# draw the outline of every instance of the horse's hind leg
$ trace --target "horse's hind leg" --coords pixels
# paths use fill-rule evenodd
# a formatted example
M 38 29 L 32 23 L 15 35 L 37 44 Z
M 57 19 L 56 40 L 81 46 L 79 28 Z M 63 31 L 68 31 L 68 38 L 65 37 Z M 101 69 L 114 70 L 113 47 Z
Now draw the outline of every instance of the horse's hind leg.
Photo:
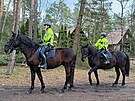
M 70 89 L 73 88 L 74 84 L 73 86 L 74 80 L 74 74 L 75 64 L 72 64 L 70 70 L 70 86 L 69 87 Z
M 125 78 L 126 72 L 124 67 L 122 67 L 120 68 L 123 76 L 122 82 L 122 86 L 126 85 L 125 84 Z
M 113 86 L 116 84 L 118 84 L 118 82 L 120 75 L 120 71 L 118 67 L 115 67 L 116 74 L 117 76 L 115 82 L 114 81 Z
M 37 75 L 41 83 L 41 93 L 44 93 L 45 83 L 44 85 L 43 78 L 41 72 L 40 68 L 39 70 L 38 68 Z
M 34 88 L 35 75 L 35 71 L 34 70 L 30 68 L 31 74 L 31 86 L 29 90 L 28 89 L 28 93 L 32 93 L 32 91 Z

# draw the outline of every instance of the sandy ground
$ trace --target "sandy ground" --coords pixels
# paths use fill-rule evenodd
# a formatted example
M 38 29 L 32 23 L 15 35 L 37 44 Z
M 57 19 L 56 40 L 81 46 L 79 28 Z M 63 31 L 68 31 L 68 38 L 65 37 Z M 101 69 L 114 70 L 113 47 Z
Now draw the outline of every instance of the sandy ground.
M 88 76 L 87 74 L 89 69 L 75 69 L 74 86 L 75 86 L 73 90 L 66 90 L 65 93 L 59 93 L 60 89 L 63 87 L 65 79 L 65 72 L 63 67 L 61 67 L 51 70 L 44 70 L 42 71 L 45 83 L 46 84 L 45 93 L 41 94 L 40 89 L 40 83 L 37 77 L 36 76 L 35 85 L 35 90 L 30 94 L 27 93 L 28 89 L 30 86 L 30 72 L 28 67 L 15 67 L 13 75 L 6 75 L 6 67 L 0 67 L 0 101 L 135 101 L 135 67 L 133 64 L 130 72 L 130 76 L 126 78 L 126 84 L 125 86 L 121 86 L 121 77 L 118 85 L 112 87 L 112 83 L 113 83 L 116 77 L 114 69 L 103 71 L 105 70 L 99 70 L 98 73 L 99 73 L 100 85 L 96 86 L 95 82 L 96 83 L 94 75 L 92 73 L 93 85 L 89 85 Z

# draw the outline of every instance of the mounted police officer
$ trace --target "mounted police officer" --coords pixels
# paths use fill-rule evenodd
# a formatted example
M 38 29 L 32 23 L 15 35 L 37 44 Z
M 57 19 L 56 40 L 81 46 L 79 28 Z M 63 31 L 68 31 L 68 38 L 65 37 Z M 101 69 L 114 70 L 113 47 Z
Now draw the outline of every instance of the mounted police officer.
M 39 54 L 42 59 L 42 60 L 38 66 L 39 67 L 43 69 L 47 68 L 47 64 L 46 59 L 45 52 L 49 51 L 53 46 L 54 48 L 54 43 L 53 45 L 54 39 L 54 35 L 53 31 L 51 27 L 51 24 L 48 22 L 44 24 L 45 32 L 43 39 L 40 43 L 42 47 L 39 49 Z
M 101 36 L 99 40 L 97 41 L 95 45 L 99 51 L 99 57 L 101 58 L 103 56 L 105 64 L 109 64 L 110 63 L 108 58 L 106 54 L 108 50 L 108 41 L 106 37 L 106 33 L 105 32 L 101 32 L 100 35 Z

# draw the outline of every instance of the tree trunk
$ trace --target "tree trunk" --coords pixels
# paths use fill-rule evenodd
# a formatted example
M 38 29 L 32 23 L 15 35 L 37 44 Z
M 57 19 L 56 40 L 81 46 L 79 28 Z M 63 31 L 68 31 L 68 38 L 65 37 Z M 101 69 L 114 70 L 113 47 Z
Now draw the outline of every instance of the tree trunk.
M 25 4 L 26 3 L 22 2 L 22 22 L 24 25 L 26 13 L 25 11 L 26 9 Z
M 20 8 L 22 0 L 16 0 L 18 1 L 14 0 L 14 17 L 13 30 L 17 35 L 18 33 L 19 26 L 20 14 Z M 12 74 L 13 73 L 13 69 L 15 61 L 16 51 L 14 50 L 10 55 L 10 59 L 8 63 L 8 68 L 7 72 L 8 74 Z
M 34 11 L 33 13 L 34 9 L 34 0 L 31 0 L 31 7 L 29 20 L 29 35 L 28 35 L 32 40 L 32 35 L 33 23 L 33 19 Z
M 37 41 L 37 29 L 38 31 L 37 27 L 38 29 L 37 24 L 37 14 L 38 16 L 37 12 L 38 14 L 37 10 L 38 4 L 38 0 L 35 0 L 34 3 L 34 27 L 33 25 L 34 31 L 34 41 Z
M 124 19 L 123 18 L 124 14 L 124 10 L 129 0 L 126 1 L 122 0 L 116 0 L 120 3 L 121 7 L 121 18 L 120 16 L 121 22 L 121 35 L 122 37 L 120 50 L 123 51 L 124 51 L 124 46 L 123 43 L 124 45 L 123 39 L 123 35 L 124 25 L 123 21 Z M 125 5 L 124 3 L 125 1 Z
M 104 29 L 104 1 L 101 0 L 101 31 L 105 30 Z
M 81 0 L 81 3 L 79 15 L 77 22 L 77 26 L 76 27 L 74 40 L 73 47 L 74 48 L 77 50 L 78 43 L 79 41 L 80 31 L 81 27 L 82 19 L 84 13 L 85 1 L 86 0 Z
M 3 24 L 2 29 L 2 33 L 3 33 L 6 21 L 8 14 L 9 7 L 11 2 L 11 0 L 9 0 L 8 5 L 6 10 L 6 14 L 5 15 Z
M 90 26 L 91 14 L 91 0 L 88 0 L 88 5 L 89 9 L 88 16 L 88 22 L 87 20 L 88 26 L 88 37 L 90 40 L 89 39 L 90 43 L 92 43 L 91 39 L 92 41 L 90 34 L 90 29 L 91 31 Z
M 4 0 L 1 0 L 0 5 L 0 39 L 2 35 L 2 30 L 1 32 L 2 26 L 2 18 L 3 12 Z

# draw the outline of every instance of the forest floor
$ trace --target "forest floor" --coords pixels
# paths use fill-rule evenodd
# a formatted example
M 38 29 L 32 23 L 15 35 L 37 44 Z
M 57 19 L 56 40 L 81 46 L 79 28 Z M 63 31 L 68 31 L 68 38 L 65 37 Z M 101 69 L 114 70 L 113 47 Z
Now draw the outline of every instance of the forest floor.
M 62 66 L 52 70 L 42 70 L 44 80 L 46 86 L 45 91 L 46 92 L 41 94 L 40 89 L 40 83 L 36 75 L 35 86 L 35 88 L 32 93 L 33 94 L 28 94 L 28 88 L 30 87 L 31 81 L 30 75 L 30 71 L 28 67 L 15 66 L 13 75 L 7 75 L 6 73 L 7 67 L 5 66 L 0 67 L 0 101 L 135 101 L 135 65 L 132 61 L 131 65 L 130 76 L 126 78 L 126 82 L 125 86 L 121 86 L 122 74 L 121 76 L 118 85 L 112 86 L 112 84 L 114 81 L 116 77 L 114 69 L 106 70 L 98 70 L 99 75 L 100 85 L 96 86 L 95 82 L 96 84 L 95 78 L 93 73 L 92 75 L 93 83 L 92 87 L 89 83 L 88 78 L 88 73 L 89 69 L 80 69 L 76 68 L 75 73 L 74 82 L 74 86 L 73 90 L 67 90 L 63 93 L 59 92 L 63 86 L 64 85 L 65 77 L 65 72 L 63 67 Z

